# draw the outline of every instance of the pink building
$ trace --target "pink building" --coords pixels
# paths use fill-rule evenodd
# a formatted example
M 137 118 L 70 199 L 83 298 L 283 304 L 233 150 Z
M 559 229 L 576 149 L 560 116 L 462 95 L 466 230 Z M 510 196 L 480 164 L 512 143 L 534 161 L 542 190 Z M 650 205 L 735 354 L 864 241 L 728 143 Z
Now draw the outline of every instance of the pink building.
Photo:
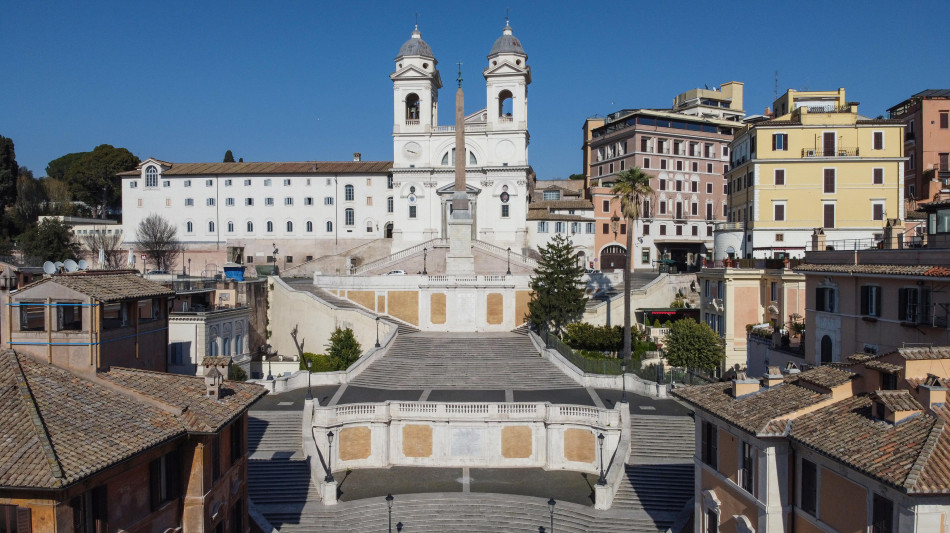
M 910 205 L 910 209 L 914 208 L 916 202 L 925 203 L 931 201 L 941 188 L 946 188 L 950 179 L 950 121 L 950 89 L 935 90 L 929 89 L 918 93 L 889 109 L 890 118 L 902 120 L 907 126 L 905 130 L 905 153 L 908 159 L 904 167 L 905 197 Z

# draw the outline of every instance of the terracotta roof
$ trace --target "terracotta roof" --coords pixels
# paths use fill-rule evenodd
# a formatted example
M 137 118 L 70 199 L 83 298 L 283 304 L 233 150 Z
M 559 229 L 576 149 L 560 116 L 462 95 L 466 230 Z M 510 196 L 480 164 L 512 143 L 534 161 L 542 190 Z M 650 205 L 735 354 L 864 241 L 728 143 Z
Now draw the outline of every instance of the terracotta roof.
M 902 367 L 898 365 L 874 359 L 864 361 L 864 366 L 867 368 L 890 374 L 895 374 L 901 371 Z
M 906 360 L 927 360 L 950 359 L 950 346 L 936 346 L 934 347 L 923 347 L 901 348 L 891 353 L 897 353 Z
M 89 296 L 102 302 L 111 302 L 132 299 L 175 295 L 174 291 L 160 284 L 142 278 L 138 275 L 128 272 L 100 271 L 85 271 L 87 272 L 54 275 L 35 282 L 20 289 L 15 294 L 19 295 L 37 286 L 47 283 L 55 283 Z
M 231 364 L 232 360 L 231 356 L 205 356 L 202 360 L 202 366 L 226 366 Z
M 109 372 L 99 375 L 104 379 L 137 392 L 165 404 L 181 409 L 180 421 L 189 432 L 198 433 L 210 433 L 218 431 L 266 393 L 266 389 L 260 386 L 233 381 L 226 381 L 222 388 L 222 397 L 218 399 L 207 397 L 203 377 L 198 377 L 113 367 Z
M 857 375 L 852 372 L 830 366 L 824 365 L 793 375 L 796 379 L 807 383 L 811 383 L 822 387 L 831 388 L 848 383 Z
M 892 411 L 919 411 L 923 409 L 920 403 L 912 396 L 908 390 L 878 390 L 870 394 L 871 400 L 877 400 Z
M 11 351 L 0 353 L 0 486 L 26 488 L 60 488 L 187 432 L 173 414 L 135 400 L 64 370 Z
M 793 271 L 806 272 L 821 272 L 855 274 L 883 274 L 899 276 L 903 275 L 910 276 L 950 277 L 950 269 L 942 266 L 922 265 L 888 265 L 866 264 L 811 264 L 805 263 L 794 267 Z
M 894 425 L 874 419 L 872 413 L 873 400 L 868 396 L 855 396 L 803 416 L 794 421 L 789 433 L 791 439 L 879 480 L 912 493 L 950 493 L 950 468 L 950 448 L 947 437 L 943 435 L 944 421 L 926 414 L 915 416 Z
M 578 199 L 565 199 L 561 200 L 535 201 L 529 204 L 529 209 L 586 209 L 593 210 L 593 205 L 590 200 Z
M 394 165 L 392 161 L 312 161 L 308 162 L 254 162 L 232 163 L 167 163 L 168 167 L 161 172 L 162 176 L 190 175 L 257 175 L 274 174 L 278 175 L 293 174 L 309 174 L 388 173 Z M 119 176 L 141 176 L 141 169 L 118 173 Z
M 731 393 L 732 383 L 719 383 L 675 389 L 672 394 L 726 421 L 754 434 L 766 433 L 773 434 L 781 428 L 775 422 L 799 410 L 831 398 L 829 394 L 822 394 L 809 389 L 786 382 L 787 383 L 735 399 Z
M 547 210 L 541 209 L 530 209 L 525 220 L 532 221 L 542 220 L 557 221 L 588 222 L 595 222 L 593 219 L 579 215 L 561 214 L 555 214 L 551 213 Z
M 906 380 L 910 387 L 915 388 L 922 384 L 926 384 L 927 378 L 913 377 L 905 377 Z M 937 377 L 937 384 L 942 387 L 946 388 L 950 388 L 950 378 Z

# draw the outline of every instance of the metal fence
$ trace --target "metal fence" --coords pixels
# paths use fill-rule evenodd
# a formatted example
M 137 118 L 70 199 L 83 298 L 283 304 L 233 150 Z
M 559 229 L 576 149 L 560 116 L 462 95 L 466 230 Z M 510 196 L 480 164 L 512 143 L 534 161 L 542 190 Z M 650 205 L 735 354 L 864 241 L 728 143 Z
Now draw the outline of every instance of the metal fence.
M 613 358 L 605 359 L 596 359 L 585 357 L 577 353 L 570 347 L 553 334 L 548 331 L 542 331 L 540 334 L 541 338 L 545 341 L 546 347 L 554 349 L 585 373 L 612 375 L 617 375 L 621 374 L 621 360 Z

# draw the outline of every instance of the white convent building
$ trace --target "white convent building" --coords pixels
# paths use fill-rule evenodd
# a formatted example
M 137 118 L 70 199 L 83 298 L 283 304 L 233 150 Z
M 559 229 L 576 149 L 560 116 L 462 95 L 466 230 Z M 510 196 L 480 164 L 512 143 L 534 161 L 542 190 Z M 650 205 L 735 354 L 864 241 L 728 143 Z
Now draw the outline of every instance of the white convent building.
M 139 221 L 156 212 L 174 224 L 189 254 L 205 254 L 204 263 L 231 261 L 260 265 L 279 247 L 278 261 L 284 269 L 314 258 L 342 253 L 377 240 L 375 254 L 380 256 L 447 235 L 446 220 L 454 182 L 454 124 L 438 124 L 438 90 L 443 86 L 435 56 L 416 28 L 399 50 L 392 75 L 394 111 L 393 161 L 362 161 L 358 153 L 352 161 L 334 162 L 320 161 L 245 163 L 173 163 L 149 157 L 134 171 L 122 173 L 123 230 L 129 247 L 134 245 Z M 536 177 L 528 163 L 527 96 L 530 74 L 525 51 L 507 24 L 490 51 L 484 72 L 488 108 L 465 115 L 466 186 L 474 206 L 473 238 L 516 251 L 533 245 L 527 241 L 526 223 L 528 195 Z

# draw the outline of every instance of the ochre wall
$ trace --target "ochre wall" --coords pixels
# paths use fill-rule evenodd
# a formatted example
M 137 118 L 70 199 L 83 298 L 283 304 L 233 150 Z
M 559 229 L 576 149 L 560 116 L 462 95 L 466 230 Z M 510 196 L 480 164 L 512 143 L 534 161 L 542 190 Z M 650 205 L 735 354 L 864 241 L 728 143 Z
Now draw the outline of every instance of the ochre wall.
M 725 431 L 719 430 L 718 460 L 719 472 L 730 479 L 734 482 L 738 482 L 738 452 L 737 454 L 738 441 L 736 437 Z
M 418 291 L 391 291 L 388 293 L 389 301 L 389 314 L 413 325 L 419 326 L 418 312 L 419 306 L 419 295 Z
M 374 309 L 375 301 L 375 292 L 371 291 L 351 291 L 353 290 L 347 292 L 346 297 L 352 301 L 369 309 Z
M 347 460 L 364 459 L 369 457 L 371 453 L 371 431 L 369 427 L 350 427 L 344 428 L 339 431 L 339 454 L 341 460 Z
M 531 427 L 525 426 L 508 426 L 502 428 L 501 437 L 502 456 L 506 458 L 527 458 L 531 456 L 533 447 Z
M 826 468 L 822 468 L 820 480 L 820 502 L 819 507 L 821 521 L 831 526 L 841 533 L 850 533 L 865 532 L 867 528 L 867 491 L 862 487 L 834 473 Z
M 408 425 L 403 428 L 403 455 L 407 457 L 430 457 L 432 453 L 433 439 L 431 426 L 423 425 Z
M 446 320 L 446 295 L 443 293 L 434 293 L 430 295 L 430 320 L 432 324 L 445 324 Z
M 794 531 L 797 533 L 824 533 L 824 531 L 815 526 L 801 515 L 803 511 L 796 511 L 794 522 Z
M 529 312 L 528 307 L 528 303 L 530 300 L 532 292 L 530 291 L 516 291 L 515 302 L 515 324 L 520 325 L 527 320 L 527 317 Z
M 487 296 L 487 314 L 486 319 L 488 324 L 496 325 L 503 323 L 504 314 L 503 295 L 499 293 L 489 293 Z
M 385 313 L 386 306 L 385 305 L 385 296 L 383 295 L 378 295 L 377 298 L 377 303 L 376 312 L 379 313 Z
M 589 430 L 570 428 L 565 430 L 564 435 L 564 459 L 571 461 L 592 463 L 596 460 L 595 447 L 595 440 L 594 433 Z
M 725 482 L 704 470 L 701 475 L 701 490 L 713 490 L 716 496 L 721 503 L 720 526 L 719 532 L 737 532 L 737 522 L 734 516 L 745 516 L 755 525 L 758 520 L 758 509 L 753 499 L 743 491 L 737 488 L 729 482 Z

